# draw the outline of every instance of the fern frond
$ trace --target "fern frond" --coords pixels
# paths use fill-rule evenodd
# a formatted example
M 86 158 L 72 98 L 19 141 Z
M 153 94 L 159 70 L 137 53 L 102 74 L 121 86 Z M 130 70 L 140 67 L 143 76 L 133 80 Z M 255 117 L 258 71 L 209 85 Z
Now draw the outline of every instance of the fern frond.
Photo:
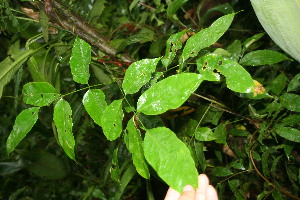
M 10 21 L 12 25 L 12 26 L 18 30 L 20 29 L 20 25 L 17 19 L 12 12 L 8 2 L 7 0 L 0 0 L 0 21 L 2 25 L 3 23 L 3 27 L 0 27 L 0 28 L 7 29 L 7 25 Z M 8 17 L 8 21 L 7 19 Z

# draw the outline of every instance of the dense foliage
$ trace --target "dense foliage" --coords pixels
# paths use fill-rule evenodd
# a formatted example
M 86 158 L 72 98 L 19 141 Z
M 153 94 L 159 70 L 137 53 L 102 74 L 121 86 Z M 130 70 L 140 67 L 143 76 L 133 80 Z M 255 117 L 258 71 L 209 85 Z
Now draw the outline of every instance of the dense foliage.
M 300 191 L 299 149 L 300 135 L 300 95 L 300 65 L 286 54 L 263 32 L 249 1 L 225 0 L 220 1 L 156 0 L 152 1 L 102 0 L 58 1 L 54 0 L 34 1 L 0 0 L 0 45 L 0 125 L 0 199 L 163 199 L 168 185 L 181 192 L 185 184 L 197 185 L 197 174 L 206 173 L 217 188 L 220 199 L 273 199 L 297 198 Z

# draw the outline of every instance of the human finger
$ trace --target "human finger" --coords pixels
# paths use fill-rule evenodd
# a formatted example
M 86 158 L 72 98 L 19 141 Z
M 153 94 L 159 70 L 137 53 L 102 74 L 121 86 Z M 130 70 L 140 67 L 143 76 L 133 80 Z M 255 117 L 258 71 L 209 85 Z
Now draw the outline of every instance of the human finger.
M 180 193 L 170 187 L 167 192 L 166 196 L 164 200 L 178 200 L 179 196 L 180 198 Z
M 218 197 L 216 189 L 211 185 L 209 185 L 208 187 L 207 185 L 206 194 L 205 192 L 206 198 L 208 200 L 218 200 Z
M 195 190 L 194 189 L 191 185 L 186 185 L 183 190 L 183 192 L 180 196 L 178 200 L 195 200 L 196 198 L 195 194 L 196 194 Z

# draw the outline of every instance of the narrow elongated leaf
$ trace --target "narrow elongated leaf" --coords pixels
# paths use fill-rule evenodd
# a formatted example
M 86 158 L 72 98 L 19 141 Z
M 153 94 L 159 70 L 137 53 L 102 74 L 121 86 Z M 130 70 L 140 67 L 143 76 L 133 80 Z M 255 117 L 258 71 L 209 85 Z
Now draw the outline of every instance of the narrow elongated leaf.
M 160 177 L 171 187 L 181 193 L 185 185 L 192 185 L 195 189 L 197 186 L 197 179 L 198 173 L 195 167 L 195 164 L 189 150 L 182 141 L 178 139 L 176 135 L 170 130 L 164 127 L 160 127 L 159 128 L 149 129 L 146 133 L 144 141 L 144 149 L 145 157 L 148 162 L 155 170 Z
M 40 108 L 38 107 L 32 107 L 34 108 L 29 108 L 22 111 L 17 117 L 14 124 L 13 129 L 10 134 L 7 140 L 6 147 L 8 155 L 10 153 L 11 153 L 20 142 L 32 128 L 33 126 L 36 122 L 38 118 L 38 112 Z
M 73 45 L 71 59 L 70 57 L 70 62 L 71 72 L 73 76 L 73 80 L 76 82 L 83 84 L 87 84 L 89 79 L 90 74 L 89 73 L 89 65 L 91 61 L 91 46 L 83 40 L 77 37 Z
M 114 100 L 109 106 L 107 106 L 103 113 L 102 119 L 101 122 L 103 131 L 108 140 L 112 140 L 110 141 L 117 139 L 120 135 L 122 131 L 122 122 L 124 114 L 123 115 L 122 104 L 122 99 L 118 100 Z
M 275 130 L 277 134 L 286 139 L 294 142 L 300 143 L 300 130 L 294 128 L 288 127 L 280 126 L 275 129 Z
M 256 50 L 258 51 L 253 51 L 247 54 L 241 59 L 240 63 L 241 65 L 250 66 L 256 66 L 269 64 L 273 64 L 286 60 L 292 60 L 288 58 L 288 57 L 281 53 L 275 51 L 267 50 Z
M 4 59 L 0 64 L 0 99 L 1 99 L 4 86 L 10 81 L 15 73 L 27 59 L 34 51 L 35 50 L 24 50 L 26 51 L 21 51 L 14 54 Z
M 156 58 L 154 59 L 145 59 L 138 61 L 137 61 L 130 65 L 126 71 L 123 84 L 122 85 L 125 94 L 132 94 L 138 92 L 140 88 L 148 82 L 151 78 L 152 73 L 155 71 L 157 63 L 159 62 L 160 58 Z
M 189 0 L 175 0 L 171 2 L 168 6 L 167 10 L 167 14 L 169 17 L 173 17 L 174 14 L 175 16 L 176 11 L 186 2 Z
M 180 62 L 181 66 L 189 57 L 195 57 L 201 49 L 205 48 L 215 43 L 227 30 L 231 24 L 233 20 L 235 14 L 233 13 L 234 14 L 229 14 L 221 17 L 217 20 L 209 27 L 207 28 L 202 30 L 188 39 L 185 47 L 184 47 Z
M 176 108 L 183 104 L 189 97 L 198 87 L 203 80 L 201 75 L 193 73 L 184 73 L 182 74 L 177 74 L 169 77 L 157 83 L 141 95 L 138 100 L 137 107 L 138 111 L 148 115 L 154 115 L 163 113 L 170 109 Z
M 126 170 L 123 175 L 120 181 L 120 184 L 115 195 L 113 199 L 116 200 L 122 199 L 121 198 L 121 197 L 124 192 L 124 191 L 128 184 L 136 173 L 135 167 L 131 164 Z
M 228 168 L 224 167 L 217 167 L 213 168 L 212 174 L 216 176 L 225 177 L 223 176 L 228 176 L 233 174 Z
M 128 133 L 128 149 L 132 155 L 133 163 L 134 164 L 137 171 L 141 176 L 147 179 L 151 178 L 150 177 L 148 166 L 147 164 L 144 156 L 143 143 L 140 133 L 140 132 L 136 127 L 134 123 L 134 118 L 131 118 L 128 123 L 126 129 Z
M 94 122 L 100 126 L 101 126 L 101 119 L 104 111 L 107 106 L 107 104 L 105 100 L 105 94 L 99 89 L 89 89 L 85 94 L 82 101 L 85 108 L 87 112 L 94 121 Z
M 57 128 L 58 140 L 65 152 L 71 159 L 75 161 L 75 155 L 74 150 L 75 142 L 74 137 L 72 131 L 72 111 L 70 106 L 68 102 L 62 99 L 60 99 L 57 103 L 54 108 L 54 115 L 53 119 L 56 127 Z
M 197 61 L 197 68 L 201 75 L 202 74 L 204 79 L 211 81 L 217 81 L 221 79 L 219 73 L 223 74 L 226 78 L 227 87 L 232 90 L 236 92 L 245 93 L 255 92 L 255 84 L 249 73 L 240 65 L 238 63 L 228 59 L 224 58 L 221 56 L 213 54 L 211 54 L 204 56 L 200 57 Z
M 46 82 L 32 82 L 24 85 L 23 88 L 22 92 L 23 94 L 23 101 L 27 104 L 29 104 L 35 106 L 47 106 L 50 104 L 59 97 L 60 94 L 58 94 L 55 88 L 50 84 Z
M 293 94 L 289 93 L 287 93 L 283 94 L 280 98 L 280 103 L 281 105 L 289 110 L 293 111 L 300 112 L 300 95 Z

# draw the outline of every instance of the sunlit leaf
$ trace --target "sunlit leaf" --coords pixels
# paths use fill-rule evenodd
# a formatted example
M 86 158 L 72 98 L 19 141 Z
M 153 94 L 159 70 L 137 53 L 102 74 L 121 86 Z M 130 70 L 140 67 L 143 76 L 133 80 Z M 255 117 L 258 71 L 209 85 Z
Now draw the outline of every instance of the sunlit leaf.
M 70 62 L 71 72 L 73 76 L 73 80 L 76 82 L 83 84 L 87 84 L 90 76 L 89 71 L 89 65 L 91 61 L 91 47 L 88 43 L 83 40 L 77 37 L 73 45 L 71 59 L 70 57 Z
M 107 106 L 107 104 L 105 100 L 105 94 L 99 89 L 89 89 L 85 94 L 82 101 L 85 108 L 87 112 L 94 121 L 94 122 L 100 126 L 101 126 L 101 119 L 104 111 Z
M 221 17 L 212 24 L 211 26 L 207 28 L 202 30 L 188 39 L 186 44 L 183 50 L 183 52 L 181 56 L 180 62 L 181 66 L 189 57 L 195 57 L 201 49 L 205 48 L 215 43 L 227 30 L 231 24 L 233 20 L 235 14 L 233 13 L 234 14 L 229 14 Z
M 289 110 L 293 111 L 300 112 L 300 95 L 298 95 L 290 93 L 287 93 L 283 94 L 280 98 L 280 103 L 281 105 Z
M 179 74 L 168 77 L 157 83 L 141 95 L 138 100 L 137 107 L 138 112 L 141 112 L 148 115 L 154 115 L 163 113 L 168 110 L 176 108 L 183 104 L 189 97 L 198 87 L 203 80 L 201 75 L 193 73 L 182 73 L 184 74 Z
M 56 104 L 54 108 L 53 120 L 57 129 L 58 140 L 65 152 L 71 159 L 75 161 L 75 155 L 74 150 L 75 142 L 74 137 L 72 131 L 72 111 L 70 106 L 68 102 L 62 99 L 60 99 Z
M 240 65 L 237 62 L 224 58 L 221 56 L 213 54 L 211 54 L 204 56 L 200 57 L 197 61 L 197 68 L 198 70 L 205 80 L 216 81 L 220 80 L 219 72 L 226 77 L 226 83 L 228 88 L 236 92 L 245 93 L 255 92 L 255 83 L 248 72 Z
M 24 110 L 18 115 L 15 121 L 15 123 L 11 132 L 7 140 L 6 146 L 7 152 L 8 154 L 12 152 L 15 148 L 27 134 L 32 128 L 33 126 L 36 122 L 38 118 L 39 107 L 33 107 Z
M 55 88 L 50 84 L 46 82 L 32 82 L 25 84 L 23 87 L 22 94 L 23 92 L 23 101 L 27 104 L 33 105 L 36 106 L 48 106 L 61 95 L 59 94 L 58 94 Z
M 138 61 L 137 61 L 130 65 L 126 71 L 124 79 L 122 86 L 125 93 L 126 94 L 132 94 L 138 92 L 140 88 L 148 82 L 151 78 L 152 73 L 155 71 L 157 63 L 159 62 L 160 58 L 157 58 L 153 59 L 145 59 Z
M 138 173 L 143 177 L 149 180 L 150 176 L 147 163 L 144 156 L 143 143 L 140 133 L 140 132 L 136 127 L 134 123 L 134 118 L 131 118 L 128 123 L 126 129 L 128 133 L 128 149 L 132 155 L 133 163 L 135 166 Z
M 184 186 L 188 184 L 193 186 L 195 189 L 197 186 L 197 179 L 198 173 L 195 167 L 195 164 L 189 150 L 182 141 L 178 139 L 176 135 L 170 130 L 164 127 L 160 127 L 158 128 L 151 129 L 146 132 L 144 143 L 144 150 L 146 159 L 150 165 L 154 168 L 158 175 L 171 187 L 179 192 L 182 192 Z
M 114 100 L 109 106 L 107 106 L 103 113 L 101 122 L 103 131 L 108 140 L 112 140 L 110 141 L 117 139 L 120 135 L 122 131 L 122 122 L 124 114 L 123 115 L 122 104 L 122 99 L 118 100 Z
M 286 139 L 292 141 L 299 143 L 300 143 L 300 130 L 294 128 L 281 126 L 278 126 L 275 130 L 277 134 Z
M 206 127 L 199 127 L 195 129 L 195 138 L 199 141 L 211 141 L 216 139 L 215 135 L 214 134 L 210 128 Z
M 253 51 L 247 54 L 241 59 L 240 63 L 241 65 L 250 66 L 256 66 L 269 64 L 273 64 L 286 60 L 292 60 L 283 54 L 275 51 L 267 50 L 256 50 L 258 51 Z

